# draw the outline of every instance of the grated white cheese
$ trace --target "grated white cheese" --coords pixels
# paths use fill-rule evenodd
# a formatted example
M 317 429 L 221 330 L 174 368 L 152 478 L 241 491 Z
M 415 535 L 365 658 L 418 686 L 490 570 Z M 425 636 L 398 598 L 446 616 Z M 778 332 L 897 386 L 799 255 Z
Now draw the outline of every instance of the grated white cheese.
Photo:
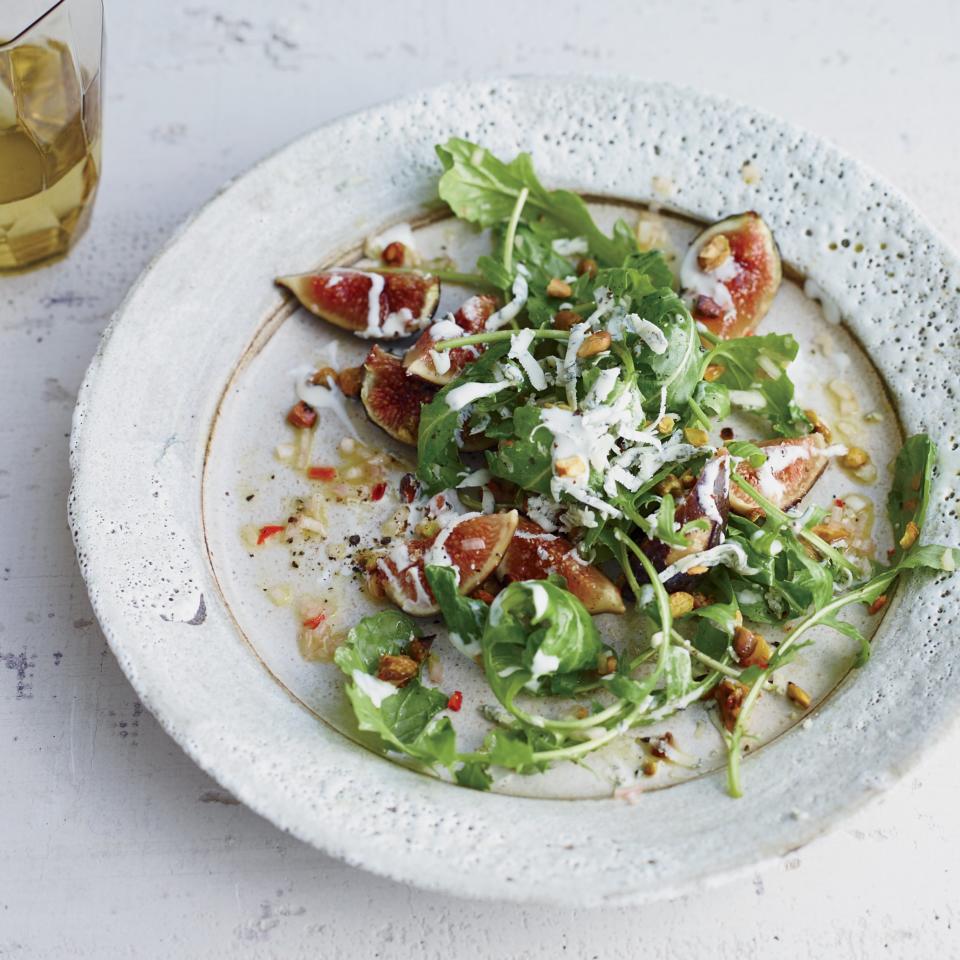
M 547 382 L 543 369 L 530 350 L 530 346 L 535 338 L 535 330 L 531 328 L 525 328 L 512 336 L 508 358 L 517 360 L 529 379 L 531 386 L 538 391 L 546 390 Z
M 467 383 L 455 388 L 446 395 L 447 406 L 454 411 L 459 411 L 481 398 L 493 395 L 505 388 L 516 385 L 508 380 L 493 382 L 475 382 Z
M 517 274 L 513 282 L 512 289 L 513 299 L 499 310 L 490 315 L 485 325 L 485 330 L 494 331 L 514 320 L 526 304 L 529 293 L 526 271 L 522 264 L 517 264 Z

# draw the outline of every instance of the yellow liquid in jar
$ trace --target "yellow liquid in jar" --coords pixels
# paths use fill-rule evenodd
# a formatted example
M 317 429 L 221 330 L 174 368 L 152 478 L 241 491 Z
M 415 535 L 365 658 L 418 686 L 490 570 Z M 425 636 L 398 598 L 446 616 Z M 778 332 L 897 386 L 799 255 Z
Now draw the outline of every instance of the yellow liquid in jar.
M 0 269 L 15 269 L 65 253 L 87 224 L 100 173 L 100 101 L 99 74 L 85 82 L 68 46 L 53 39 L 44 44 L 26 44 L 0 54 Z

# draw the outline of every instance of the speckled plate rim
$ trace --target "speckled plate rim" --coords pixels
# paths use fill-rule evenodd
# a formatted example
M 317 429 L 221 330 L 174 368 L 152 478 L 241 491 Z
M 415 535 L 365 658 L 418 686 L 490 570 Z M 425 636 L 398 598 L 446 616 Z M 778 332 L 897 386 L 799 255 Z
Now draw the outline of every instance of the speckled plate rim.
M 646 796 L 637 807 L 614 801 L 536 801 L 464 791 L 383 761 L 315 721 L 270 679 L 234 630 L 206 561 L 199 488 L 209 426 L 233 367 L 279 299 L 269 278 L 313 263 L 383 223 L 416 213 L 430 203 L 437 170 L 431 146 L 451 135 L 469 136 L 504 154 L 530 148 L 546 181 L 595 195 L 649 201 L 707 220 L 741 209 L 756 208 L 771 222 L 787 263 L 816 280 L 891 386 L 908 374 L 910 389 L 894 389 L 900 416 L 909 431 L 924 429 L 956 446 L 958 350 L 942 332 L 957 325 L 960 263 L 907 201 L 863 167 L 820 139 L 746 107 L 673 86 L 626 78 L 529 78 L 449 85 L 331 123 L 288 146 L 231 184 L 181 228 L 138 281 L 106 330 L 78 398 L 71 444 L 70 525 L 94 609 L 119 663 L 145 704 L 193 759 L 246 804 L 292 834 L 347 862 L 408 883 L 460 895 L 585 906 L 661 899 L 708 884 L 796 849 L 897 779 L 958 714 L 944 683 L 958 666 L 951 635 L 959 604 L 935 580 L 909 583 L 887 613 L 869 668 L 834 694 L 809 731 L 789 735 L 745 764 L 747 796 L 732 806 L 717 775 Z M 929 539 L 956 543 L 956 453 L 940 471 L 927 528 Z M 929 635 L 906 660 L 885 637 Z M 932 351 L 942 334 L 934 360 L 917 358 L 900 346 L 905 335 Z M 761 172 L 760 184 L 745 184 L 739 169 L 749 158 Z M 669 198 L 653 192 L 654 181 L 674 186 Z

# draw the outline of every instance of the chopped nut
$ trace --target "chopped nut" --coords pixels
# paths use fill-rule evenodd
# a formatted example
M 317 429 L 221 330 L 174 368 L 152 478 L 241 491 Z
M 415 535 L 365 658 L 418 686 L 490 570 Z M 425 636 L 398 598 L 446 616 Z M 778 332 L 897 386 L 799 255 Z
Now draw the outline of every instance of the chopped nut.
M 916 523 L 912 520 L 907 523 L 903 534 L 899 541 L 900 548 L 909 549 L 916 541 L 919 535 L 919 529 Z
M 382 252 L 381 257 L 384 263 L 393 266 L 403 266 L 406 260 L 407 248 L 401 241 L 393 241 L 386 246 Z
M 554 329 L 565 330 L 569 330 L 577 324 L 583 322 L 584 318 L 572 310 L 565 309 L 557 312 L 554 317 L 553 323 Z
M 617 668 L 617 659 L 615 656 L 601 653 L 598 658 L 597 673 L 602 676 L 611 674 L 615 672 Z
M 346 368 L 340 371 L 337 378 L 341 390 L 347 397 L 355 397 L 359 396 L 362 384 L 364 371 L 362 366 Z
M 698 295 L 694 302 L 694 315 L 699 318 L 706 319 L 716 319 L 722 316 L 724 312 L 723 308 L 714 300 L 708 296 L 704 295 Z
M 845 468 L 853 470 L 860 468 L 870 462 L 869 454 L 861 448 L 856 446 L 851 446 L 846 453 L 841 459 L 841 463 Z
M 596 277 L 599 267 L 597 261 L 590 258 L 583 258 L 578 262 L 576 271 L 579 276 L 586 275 L 592 278 Z
M 674 429 L 676 422 L 675 418 L 673 416 L 667 415 L 660 420 L 657 425 L 657 429 L 661 434 L 666 435 L 670 434 Z
M 703 378 L 705 382 L 714 382 L 720 378 L 725 371 L 725 367 L 723 365 L 715 364 L 709 364 L 705 372 Z
M 723 724 L 726 730 L 732 731 L 735 725 L 748 689 L 746 685 L 730 679 L 724 679 L 712 690 L 712 695 L 717 702 Z
M 702 565 L 697 565 L 687 569 L 685 572 L 690 575 L 700 575 L 708 572 L 709 567 Z
M 832 437 L 831 430 L 820 418 L 816 411 L 808 409 L 803 412 L 807 418 L 811 423 L 815 432 L 821 434 L 826 442 L 829 443 Z
M 381 654 L 377 678 L 398 687 L 402 687 L 418 674 L 419 668 L 418 662 L 411 657 L 402 655 Z
M 645 777 L 651 777 L 655 775 L 657 770 L 657 764 L 656 760 L 652 758 L 648 758 L 641 764 L 641 771 Z
M 677 618 L 682 616 L 692 611 L 695 606 L 695 601 L 693 596 L 685 592 L 680 591 L 669 594 L 669 604 L 672 617 Z
M 555 472 L 557 476 L 564 477 L 576 477 L 586 475 L 588 467 L 586 462 L 580 455 L 572 455 L 574 456 L 558 459 L 555 463 Z
M 696 447 L 701 447 L 706 445 L 709 441 L 709 436 L 707 432 L 701 428 L 688 427 L 683 430 L 687 442 Z
M 289 424 L 294 427 L 300 429 L 309 429 L 316 423 L 317 417 L 316 411 L 309 405 L 302 401 L 298 401 L 289 411 L 286 418 Z
M 882 594 L 875 599 L 868 607 L 868 613 L 871 615 L 875 615 L 887 605 L 888 601 L 887 595 Z
M 811 532 L 828 543 L 832 543 L 849 538 L 850 532 L 840 524 L 829 521 L 815 525 L 812 529 Z
M 655 490 L 658 495 L 662 496 L 671 495 L 682 492 L 682 483 L 674 474 L 670 474 L 655 486 Z
M 422 664 L 429 656 L 433 640 L 433 637 L 420 638 L 416 637 L 408 643 L 407 654 L 416 664 Z
M 586 719 L 589 715 L 589 710 L 584 706 L 580 705 L 574 709 L 573 716 L 577 719 Z
M 772 654 L 771 648 L 762 635 L 740 625 L 735 630 L 732 646 L 741 667 L 745 667 L 755 665 L 763 667 L 767 665 Z
M 573 290 L 570 284 L 563 280 L 555 277 L 550 280 L 547 286 L 546 292 L 548 296 L 557 298 L 566 299 L 570 298 L 573 294 Z
M 718 234 L 710 239 L 701 249 L 696 258 L 701 269 L 705 271 L 713 271 L 720 267 L 731 256 L 731 250 L 728 238 L 723 234 Z
M 686 471 L 680 478 L 681 485 L 686 489 L 692 488 L 696 483 L 696 477 L 691 471 Z
M 711 597 L 699 592 L 694 592 L 692 595 L 694 603 L 694 609 L 700 609 L 713 603 L 714 601 Z
M 804 709 L 809 708 L 812 702 L 810 695 L 802 688 L 791 681 L 787 685 L 787 697 L 798 706 Z
M 577 351 L 577 358 L 584 358 L 599 354 L 609 350 L 612 342 L 611 334 L 607 331 L 598 331 L 587 336 Z
M 338 375 L 336 370 L 328 366 L 318 368 L 311 377 L 311 384 L 323 386 L 329 389 L 331 388 L 331 379 L 334 383 L 338 383 Z

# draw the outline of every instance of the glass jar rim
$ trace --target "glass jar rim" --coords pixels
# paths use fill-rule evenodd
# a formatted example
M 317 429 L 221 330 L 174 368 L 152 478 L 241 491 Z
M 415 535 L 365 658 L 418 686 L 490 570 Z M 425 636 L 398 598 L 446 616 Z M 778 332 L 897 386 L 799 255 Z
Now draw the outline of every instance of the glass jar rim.
M 22 41 L 25 37 L 48 17 L 65 4 L 70 2 L 70 0 L 57 0 L 50 6 L 44 12 L 37 16 L 24 27 L 15 35 L 7 40 L 0 37 L 0 51 L 17 44 Z M 100 9 L 101 20 L 103 16 L 103 0 L 95 0 Z

